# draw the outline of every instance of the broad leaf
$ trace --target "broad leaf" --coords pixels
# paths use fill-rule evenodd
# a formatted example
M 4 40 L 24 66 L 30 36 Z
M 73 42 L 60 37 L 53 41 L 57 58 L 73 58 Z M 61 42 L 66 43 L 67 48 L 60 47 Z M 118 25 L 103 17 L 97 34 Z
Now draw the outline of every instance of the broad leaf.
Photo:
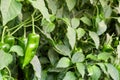
M 107 27 L 107 26 L 103 20 L 102 21 L 98 23 L 98 27 L 97 34 L 100 35 L 104 33 L 106 31 Z
M 66 57 L 62 57 L 59 61 L 56 67 L 59 68 L 65 68 L 69 67 L 71 62 L 70 63 L 70 59 Z
M 119 73 L 117 69 L 111 64 L 106 64 L 107 70 L 107 71 L 112 78 L 114 80 L 120 80 L 119 77 Z
M 105 18 L 109 18 L 110 17 L 112 13 L 112 9 L 110 5 L 105 5 L 107 6 L 104 6 L 103 10 L 104 8 L 104 14 Z
M 30 63 L 32 64 L 35 74 L 35 76 L 36 76 L 38 80 L 41 80 L 41 72 L 42 68 L 41 70 L 41 65 L 39 60 L 37 56 L 35 55 L 31 61 Z
M 76 33 L 74 29 L 75 28 L 73 28 L 69 26 L 68 26 L 67 30 L 67 34 L 66 34 L 70 44 L 72 49 L 74 48 L 76 41 Z
M 13 58 L 11 54 L 6 53 L 2 50 L 0 50 L 0 58 L 1 56 L 0 61 L 0 70 L 7 66 L 12 62 Z
M 64 45 L 60 45 L 59 44 L 55 45 L 55 48 L 54 48 L 59 54 L 71 57 L 71 52 L 69 48 L 70 47 L 68 47 Z
M 10 52 L 16 52 L 18 56 L 23 56 L 24 55 L 24 51 L 23 51 L 22 47 L 18 46 L 19 45 L 15 45 L 11 47 Z
M 100 67 L 98 67 L 94 65 L 93 66 L 89 66 L 88 69 L 89 75 L 91 76 L 92 80 L 99 80 L 100 76 L 101 76 L 101 72 L 99 68 Z
M 97 65 L 99 65 L 103 72 L 107 75 L 107 71 L 104 63 L 97 63 Z
M 47 78 L 47 72 L 48 71 L 44 70 L 42 72 L 41 80 L 46 80 Z
M 63 79 L 64 80 L 76 80 L 77 79 L 74 73 L 70 71 L 68 71 Z
M 100 44 L 98 35 L 94 32 L 90 31 L 89 30 L 89 35 L 93 40 L 97 49 L 99 48 L 99 44 Z
M 77 40 L 78 40 L 84 36 L 85 34 L 85 30 L 81 28 L 79 28 L 76 30 L 77 34 Z
M 85 58 L 84 54 L 81 52 L 77 52 L 73 54 L 72 58 L 72 62 L 75 63 L 79 62 L 83 62 Z
M 46 8 L 44 0 L 29 0 L 34 8 L 38 9 L 42 14 L 45 19 L 49 21 L 50 15 L 49 17 L 48 9 Z
M 77 28 L 79 26 L 80 22 L 80 20 L 76 18 L 72 18 L 71 23 L 71 24 L 73 28 Z
M 76 0 L 66 0 L 66 1 L 69 11 L 71 11 L 74 7 L 76 3 Z
M 52 65 L 55 65 L 58 60 L 59 60 L 59 56 L 53 49 L 49 49 L 48 53 L 48 57 Z
M 100 54 L 99 52 L 98 58 L 99 60 L 103 60 L 106 61 L 110 58 L 111 54 L 112 53 L 102 52 Z
M 82 78 L 84 78 L 85 72 L 85 65 L 82 63 L 76 63 L 76 66 L 78 71 L 82 76 Z
M 85 16 L 86 17 L 82 17 L 80 20 L 85 24 L 89 26 L 92 26 L 92 23 L 90 19 Z
M 13 19 L 21 13 L 22 6 L 20 2 L 19 4 L 16 0 L 1 0 L 1 8 L 0 6 L 3 20 L 3 25 L 7 25 L 5 24 L 7 23 L 11 20 Z

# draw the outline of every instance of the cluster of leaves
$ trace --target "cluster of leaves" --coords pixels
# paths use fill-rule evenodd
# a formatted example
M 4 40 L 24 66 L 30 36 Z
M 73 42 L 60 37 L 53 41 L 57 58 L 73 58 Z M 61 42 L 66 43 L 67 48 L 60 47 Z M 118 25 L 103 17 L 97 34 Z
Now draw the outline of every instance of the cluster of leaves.
M 39 46 L 38 51 L 35 57 L 31 62 L 32 66 L 34 67 L 29 67 L 29 70 L 34 70 L 36 74 L 29 72 L 30 75 L 35 75 L 39 80 L 108 80 L 112 79 L 115 80 L 119 80 L 120 78 L 120 45 L 119 41 L 120 31 L 120 16 L 119 18 L 120 12 L 120 1 L 118 0 L 24 0 L 26 1 L 20 0 L 1 0 L 0 11 L 1 9 L 1 30 L 6 24 L 9 28 L 8 30 L 16 39 L 19 37 L 25 35 L 21 33 L 23 33 L 23 29 L 22 28 L 23 26 L 27 28 L 27 33 L 31 32 L 31 16 L 34 10 L 37 10 L 35 14 L 35 25 L 37 33 L 39 33 L 41 37 Z M 17 55 L 13 54 L 5 54 L 3 55 L 3 52 L 0 52 L 0 56 L 3 56 L 0 60 L 0 70 L 6 69 L 9 63 L 10 65 L 11 66 L 15 66 L 15 70 L 16 69 L 19 71 L 17 60 L 18 56 L 20 56 L 20 51 L 14 45 L 11 51 L 17 53 Z M 12 77 L 16 79 L 17 79 L 18 76 L 22 76 L 17 71 L 18 75 L 15 75 L 16 71 L 10 68 L 9 74 L 10 73 L 12 73 Z M 0 72 L 0 79 L 2 75 Z M 28 70 L 27 67 L 25 71 Z M 9 59 L 13 59 L 14 60 L 9 60 Z M 41 62 L 41 66 L 40 68 L 40 64 Z M 41 74 L 40 70 L 42 70 Z M 29 79 L 27 80 L 31 80 L 33 79 Z M 11 57 L 14 56 L 13 58 Z M 41 75 L 41 79 L 40 78 Z

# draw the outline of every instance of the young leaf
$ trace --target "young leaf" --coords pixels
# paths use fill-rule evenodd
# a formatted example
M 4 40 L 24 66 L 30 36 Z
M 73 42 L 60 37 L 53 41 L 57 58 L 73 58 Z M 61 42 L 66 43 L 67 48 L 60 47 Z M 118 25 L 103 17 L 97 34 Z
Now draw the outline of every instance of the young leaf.
M 24 54 L 23 50 L 20 46 L 16 45 L 12 46 L 9 52 L 16 52 L 18 56 L 23 56 Z
M 85 16 L 86 17 L 82 17 L 80 20 L 85 24 L 88 26 L 92 26 L 92 23 L 90 19 Z
M 75 55 L 72 56 L 72 62 L 75 63 L 79 62 L 83 62 L 85 58 L 84 54 L 81 52 L 77 52 L 73 54 Z
M 36 76 L 38 80 L 41 80 L 41 72 L 42 68 L 41 70 L 41 65 L 39 60 L 37 56 L 35 55 L 30 63 L 32 64 L 35 74 L 35 76 Z
M 74 48 L 76 41 L 76 33 L 74 29 L 75 28 L 73 28 L 69 26 L 68 26 L 67 30 L 67 34 L 66 34 L 70 44 L 72 49 Z
M 59 61 L 56 67 L 59 68 L 65 68 L 69 67 L 71 62 L 70 63 L 70 59 L 66 57 L 62 57 Z
M 76 80 L 77 79 L 74 73 L 70 71 L 68 71 L 63 79 L 64 80 Z
M 103 20 L 102 21 L 98 23 L 98 27 L 97 34 L 100 35 L 104 33 L 106 31 L 107 27 L 107 26 Z
M 7 66 L 12 62 L 13 58 L 11 54 L 6 53 L 2 50 L 0 50 L 0 58 L 1 56 L 0 61 L 0 70 Z
M 119 77 L 119 73 L 117 69 L 111 64 L 107 64 L 106 62 L 107 71 L 112 78 L 114 80 L 120 80 Z
M 74 7 L 76 3 L 76 0 L 66 0 L 66 1 L 69 11 L 71 11 Z
M 82 76 L 82 78 L 84 78 L 85 72 L 85 65 L 82 63 L 76 63 L 76 66 L 78 71 Z
M 64 45 L 60 45 L 59 44 L 55 45 L 55 48 L 54 48 L 59 54 L 71 57 L 71 52 L 69 48 L 70 47 L 68 47 Z
M 2 15 L 3 21 L 3 25 L 7 25 L 5 24 L 7 23 L 11 20 L 13 19 L 21 13 L 22 6 L 20 2 L 19 4 L 16 0 L 1 0 L 1 6 L 0 7 Z
M 99 69 L 100 68 L 94 65 L 93 66 L 89 66 L 88 69 L 89 75 L 91 76 L 92 80 L 99 80 L 99 79 L 101 75 L 101 70 Z
M 75 18 L 72 18 L 71 23 L 71 24 L 73 28 L 77 28 L 78 27 L 80 23 L 79 19 Z
M 89 35 L 93 40 L 95 44 L 97 50 L 99 48 L 99 44 L 100 44 L 98 35 L 94 32 L 90 31 L 89 30 Z
M 48 9 L 46 8 L 44 0 L 29 0 L 34 8 L 38 9 L 42 14 L 45 19 L 49 21 L 50 17 L 48 11 Z
M 85 30 L 81 28 L 79 28 L 76 30 L 77 34 L 77 40 L 78 40 L 84 36 L 85 34 Z

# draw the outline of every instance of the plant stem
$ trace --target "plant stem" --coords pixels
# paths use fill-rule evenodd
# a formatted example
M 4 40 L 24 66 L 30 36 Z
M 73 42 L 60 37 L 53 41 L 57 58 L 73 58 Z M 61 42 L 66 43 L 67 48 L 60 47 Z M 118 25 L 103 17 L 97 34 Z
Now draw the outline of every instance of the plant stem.
M 4 39 L 5 31 L 7 27 L 6 25 L 3 29 L 1 41 L 1 43 L 4 43 Z

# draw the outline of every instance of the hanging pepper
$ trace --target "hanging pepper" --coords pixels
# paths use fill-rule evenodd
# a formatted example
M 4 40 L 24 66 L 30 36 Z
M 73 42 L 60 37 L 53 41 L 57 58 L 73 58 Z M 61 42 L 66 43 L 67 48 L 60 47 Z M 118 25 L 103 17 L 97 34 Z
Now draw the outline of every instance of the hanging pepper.
M 30 63 L 30 62 L 34 56 L 39 45 L 39 40 L 40 36 L 38 34 L 34 33 L 30 33 L 28 36 L 28 40 L 25 53 L 24 59 L 22 67 L 23 68 Z
M 8 52 L 10 49 L 10 45 L 5 43 L 1 43 L 0 41 L 0 49 L 5 50 L 3 51 Z
M 13 46 L 15 42 L 15 38 L 13 36 L 9 35 L 8 34 L 5 38 L 4 42 L 10 45 L 11 46 Z

